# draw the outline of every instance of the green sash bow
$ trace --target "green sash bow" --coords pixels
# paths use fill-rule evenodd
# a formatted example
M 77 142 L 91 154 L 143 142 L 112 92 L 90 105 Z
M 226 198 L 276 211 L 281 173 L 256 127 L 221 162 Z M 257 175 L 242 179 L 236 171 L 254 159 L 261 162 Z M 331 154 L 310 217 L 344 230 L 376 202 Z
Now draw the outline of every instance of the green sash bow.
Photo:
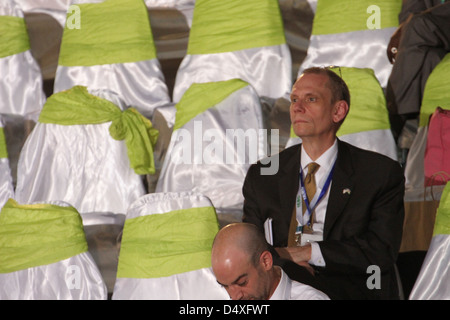
M 155 173 L 153 149 L 158 137 L 159 132 L 152 125 L 151 121 L 144 117 L 135 108 L 130 108 L 122 112 L 116 105 L 109 101 L 95 96 L 88 93 L 87 88 L 82 86 L 76 86 L 68 90 L 57 93 L 49 97 L 40 114 L 39 122 L 44 123 L 50 123 L 62 125 L 77 125 L 98 124 L 112 121 L 109 131 L 111 136 L 117 140 L 125 140 L 127 147 L 127 151 L 131 166 L 137 174 L 142 175 Z

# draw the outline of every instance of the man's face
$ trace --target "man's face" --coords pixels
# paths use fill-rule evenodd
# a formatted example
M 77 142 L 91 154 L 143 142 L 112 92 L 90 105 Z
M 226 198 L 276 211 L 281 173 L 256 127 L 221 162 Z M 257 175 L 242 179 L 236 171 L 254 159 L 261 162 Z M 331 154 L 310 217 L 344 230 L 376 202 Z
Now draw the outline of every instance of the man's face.
M 332 95 L 331 91 L 327 85 L 328 77 L 322 74 L 303 74 L 296 82 L 293 87 L 291 94 L 291 98 L 290 113 L 291 121 L 295 134 L 303 139 L 329 137 L 335 135 L 337 117 L 335 117 L 336 109 L 336 104 L 332 104 Z
M 262 263 L 258 263 L 256 267 L 249 261 L 248 257 L 235 255 L 231 258 L 226 260 L 219 264 L 213 265 L 214 273 L 218 283 L 224 287 L 232 300 L 268 300 L 270 293 L 270 282 L 267 271 Z

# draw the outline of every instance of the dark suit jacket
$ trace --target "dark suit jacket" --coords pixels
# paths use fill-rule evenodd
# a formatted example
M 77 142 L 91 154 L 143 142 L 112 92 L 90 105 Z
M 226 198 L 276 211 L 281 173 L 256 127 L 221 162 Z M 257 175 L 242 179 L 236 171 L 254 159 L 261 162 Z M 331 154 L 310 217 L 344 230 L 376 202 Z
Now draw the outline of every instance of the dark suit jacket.
M 397 162 L 380 154 L 360 149 L 338 139 L 338 154 L 334 171 L 324 226 L 324 240 L 318 243 L 326 264 L 326 268 L 317 268 L 317 273 L 313 280 L 305 278 L 304 268 L 292 263 L 286 263 L 285 270 L 291 278 L 315 286 L 327 293 L 331 298 L 346 299 L 370 299 L 379 298 L 383 299 L 398 298 L 398 291 L 394 268 L 401 242 L 404 213 L 403 199 L 404 193 L 404 177 L 402 169 Z M 243 221 L 252 223 L 263 229 L 263 225 L 267 218 L 273 218 L 273 247 L 287 247 L 287 237 L 291 218 L 299 185 L 300 159 L 301 152 L 300 144 L 286 149 L 278 155 L 279 169 L 277 173 L 272 175 L 260 175 L 263 165 L 259 162 L 250 167 L 243 186 L 244 202 L 244 212 Z M 367 281 L 373 284 L 377 283 L 375 278 L 368 279 L 377 273 L 367 269 L 372 265 L 379 267 L 381 289 L 368 289 Z M 350 189 L 350 194 L 342 191 Z

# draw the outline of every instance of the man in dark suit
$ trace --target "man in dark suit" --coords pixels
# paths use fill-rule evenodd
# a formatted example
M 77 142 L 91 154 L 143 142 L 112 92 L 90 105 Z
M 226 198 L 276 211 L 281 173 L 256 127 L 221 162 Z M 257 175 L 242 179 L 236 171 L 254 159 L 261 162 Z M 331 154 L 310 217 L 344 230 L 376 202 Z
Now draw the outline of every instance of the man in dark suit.
M 309 68 L 299 78 L 292 88 L 290 112 L 294 131 L 302 140 L 302 144 L 288 148 L 278 154 L 279 170 L 273 175 L 261 174 L 265 166 L 260 162 L 251 166 L 243 186 L 244 202 L 244 222 L 253 223 L 262 229 L 269 220 L 272 227 L 274 252 L 279 255 L 276 261 L 292 279 L 314 286 L 328 294 L 333 299 L 394 299 L 399 297 L 395 273 L 395 264 L 401 240 L 404 214 L 403 200 L 404 192 L 404 174 L 398 163 L 380 154 L 360 149 L 337 139 L 336 133 L 348 112 L 350 104 L 350 96 L 345 82 L 331 70 L 324 68 Z M 315 172 L 316 195 L 305 204 L 305 179 L 309 162 L 319 163 L 319 169 Z M 302 207 L 307 207 L 306 214 L 302 213 Z

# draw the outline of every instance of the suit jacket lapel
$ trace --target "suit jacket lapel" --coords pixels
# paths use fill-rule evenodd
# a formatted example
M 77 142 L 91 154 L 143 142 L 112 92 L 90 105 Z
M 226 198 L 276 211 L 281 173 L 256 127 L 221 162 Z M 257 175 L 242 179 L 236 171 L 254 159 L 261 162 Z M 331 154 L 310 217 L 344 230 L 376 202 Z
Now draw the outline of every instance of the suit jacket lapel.
M 351 179 L 353 172 L 352 162 L 349 151 L 346 145 L 339 140 L 338 141 L 338 154 L 334 171 L 325 220 L 324 229 L 324 239 L 326 239 L 335 222 L 343 211 L 351 195 L 351 192 L 353 188 L 353 183 Z
M 301 150 L 300 146 L 299 146 L 293 157 L 289 158 L 285 165 L 280 166 L 281 168 L 280 175 L 280 179 L 278 180 L 279 186 L 278 186 L 281 208 L 281 213 L 284 221 L 289 225 L 291 220 L 291 218 L 295 203 L 295 199 L 298 191 L 299 185 L 300 159 Z

